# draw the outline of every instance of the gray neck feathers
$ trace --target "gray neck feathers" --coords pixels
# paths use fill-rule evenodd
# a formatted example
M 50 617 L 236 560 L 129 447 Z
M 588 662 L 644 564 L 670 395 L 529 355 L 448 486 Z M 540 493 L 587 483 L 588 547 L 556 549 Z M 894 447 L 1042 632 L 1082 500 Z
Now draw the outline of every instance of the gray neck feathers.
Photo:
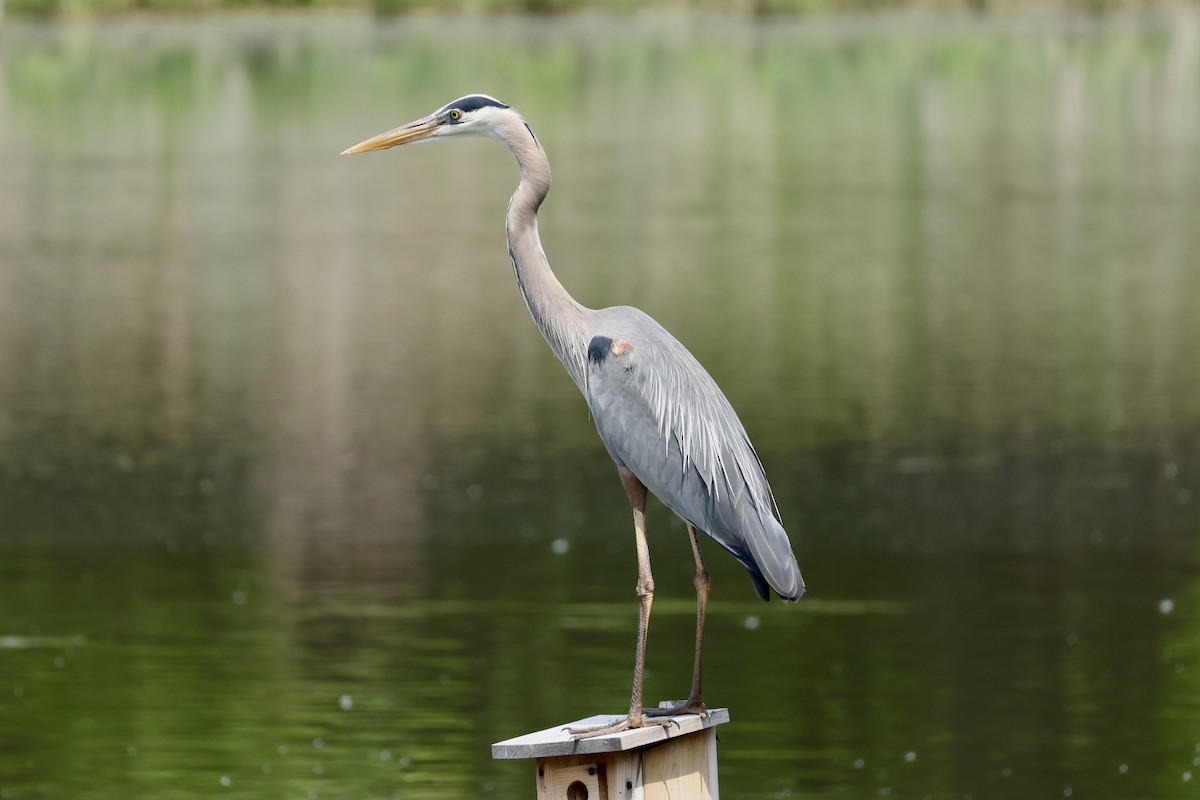
M 497 138 L 509 147 L 519 166 L 521 175 L 520 183 L 510 200 L 506 221 L 509 250 L 519 287 L 530 314 L 557 357 L 564 365 L 578 387 L 583 391 L 586 367 L 587 327 L 585 318 L 589 312 L 569 295 L 552 272 L 541 244 L 537 226 L 537 211 L 550 189 L 551 175 L 548 161 L 538 142 L 520 116 L 513 112 L 504 114 L 495 125 Z

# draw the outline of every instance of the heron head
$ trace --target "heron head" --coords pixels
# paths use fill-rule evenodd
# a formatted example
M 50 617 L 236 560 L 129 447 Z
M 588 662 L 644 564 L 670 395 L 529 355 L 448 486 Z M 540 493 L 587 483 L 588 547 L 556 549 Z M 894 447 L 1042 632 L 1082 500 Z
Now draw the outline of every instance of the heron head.
M 504 115 L 516 113 L 510 107 L 490 96 L 479 94 L 471 94 L 455 100 L 427 116 L 400 127 L 375 136 L 345 150 L 342 154 L 354 154 L 387 148 L 428 139 L 461 136 L 494 136 L 498 119 Z

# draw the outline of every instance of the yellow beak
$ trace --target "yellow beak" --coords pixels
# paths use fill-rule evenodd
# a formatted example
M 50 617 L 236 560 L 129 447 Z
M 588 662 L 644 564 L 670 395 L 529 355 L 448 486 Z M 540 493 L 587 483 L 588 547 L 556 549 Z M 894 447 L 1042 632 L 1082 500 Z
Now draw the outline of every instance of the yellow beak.
M 390 148 L 396 146 L 422 140 L 433 136 L 442 123 L 436 117 L 427 117 L 378 135 L 357 144 L 343 151 L 342 155 L 359 153 Z

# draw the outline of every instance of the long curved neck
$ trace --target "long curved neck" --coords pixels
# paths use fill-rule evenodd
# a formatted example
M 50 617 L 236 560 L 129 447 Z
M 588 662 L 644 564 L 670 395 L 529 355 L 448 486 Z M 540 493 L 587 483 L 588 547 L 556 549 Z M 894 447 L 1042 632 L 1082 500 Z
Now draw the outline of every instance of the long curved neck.
M 578 387 L 583 391 L 586 368 L 586 317 L 591 311 L 575 301 L 556 278 L 550 267 L 539 237 L 537 222 L 537 211 L 549 191 L 551 180 L 549 162 L 539 143 L 522 119 L 513 112 L 496 127 L 497 137 L 510 149 L 520 168 L 520 183 L 510 200 L 506 220 L 509 252 L 522 296 L 535 323 Z

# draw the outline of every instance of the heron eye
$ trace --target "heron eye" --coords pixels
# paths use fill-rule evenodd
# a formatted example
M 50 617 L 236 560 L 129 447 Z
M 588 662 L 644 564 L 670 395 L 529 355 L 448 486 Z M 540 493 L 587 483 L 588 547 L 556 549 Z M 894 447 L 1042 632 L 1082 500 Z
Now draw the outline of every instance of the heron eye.
M 456 109 L 452 109 L 448 115 L 450 120 L 456 122 L 460 121 L 462 116 L 462 112 Z

